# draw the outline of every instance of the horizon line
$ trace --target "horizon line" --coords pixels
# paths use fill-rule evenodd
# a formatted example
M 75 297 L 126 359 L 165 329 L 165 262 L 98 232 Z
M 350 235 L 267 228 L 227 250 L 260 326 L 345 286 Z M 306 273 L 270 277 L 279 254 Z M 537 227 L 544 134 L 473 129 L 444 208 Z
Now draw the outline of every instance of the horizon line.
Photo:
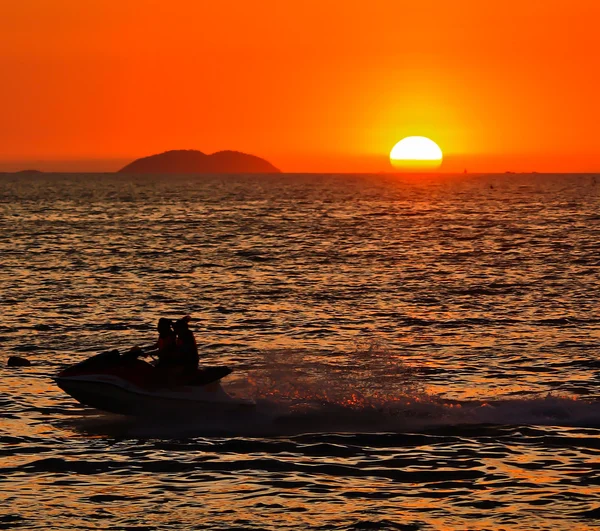
M 600 170 L 586 171 L 514 171 L 510 170 L 504 171 L 433 171 L 429 172 L 421 171 L 373 171 L 369 172 L 361 171 L 354 172 L 350 171 L 293 171 L 265 172 L 207 173 L 190 172 L 174 173 L 170 172 L 162 173 L 129 173 L 118 170 L 114 171 L 53 171 L 29 169 L 9 171 L 0 170 L 0 175 L 58 175 L 116 175 L 139 176 L 206 176 L 229 175 L 392 175 L 403 176 L 409 175 L 418 176 L 457 175 L 600 175 Z

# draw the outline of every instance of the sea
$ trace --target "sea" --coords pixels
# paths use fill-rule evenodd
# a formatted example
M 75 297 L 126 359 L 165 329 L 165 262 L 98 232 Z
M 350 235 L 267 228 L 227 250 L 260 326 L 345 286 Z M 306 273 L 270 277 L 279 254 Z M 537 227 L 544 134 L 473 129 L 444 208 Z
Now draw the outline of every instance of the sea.
M 97 530 L 394 530 L 407 531 L 592 530 L 600 527 L 600 174 L 337 175 L 327 174 L 133 176 L 120 174 L 26 174 L 0 174 L 0 529 Z M 232 397 L 254 399 L 256 407 L 208 419 L 195 412 L 131 419 L 81 406 L 53 383 L 57 371 L 99 352 L 153 343 L 159 317 L 179 318 L 189 313 L 204 365 L 226 365 L 234 370 L 221 384 Z M 30 367 L 6 367 L 9 355 L 29 359 Z

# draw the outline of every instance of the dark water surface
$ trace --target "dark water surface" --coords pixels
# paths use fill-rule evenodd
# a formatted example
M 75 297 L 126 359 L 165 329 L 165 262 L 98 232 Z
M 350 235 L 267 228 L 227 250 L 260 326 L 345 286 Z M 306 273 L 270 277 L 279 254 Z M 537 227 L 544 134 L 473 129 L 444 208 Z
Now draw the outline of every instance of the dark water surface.
M 0 529 L 250 529 L 543 530 L 600 529 L 600 186 L 591 175 L 376 176 L 326 175 L 133 177 L 110 175 L 0 175 Z M 209 424 L 204 418 L 129 420 L 81 407 L 50 380 L 60 368 L 102 350 L 152 342 L 158 317 L 191 314 L 205 364 L 227 364 L 236 371 L 223 382 L 229 393 L 258 400 L 254 411 Z M 9 355 L 27 356 L 33 366 L 11 370 L 4 365 Z

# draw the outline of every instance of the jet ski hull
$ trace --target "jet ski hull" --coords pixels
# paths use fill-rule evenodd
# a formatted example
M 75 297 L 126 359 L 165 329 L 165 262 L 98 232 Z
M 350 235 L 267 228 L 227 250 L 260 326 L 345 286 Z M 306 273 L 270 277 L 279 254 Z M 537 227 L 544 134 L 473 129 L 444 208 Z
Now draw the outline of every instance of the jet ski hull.
M 255 405 L 252 400 L 238 399 L 227 394 L 220 384 L 220 379 L 232 372 L 227 367 L 210 367 L 200 370 L 190 379 L 186 385 L 168 386 L 164 383 L 162 372 L 145 362 L 110 352 L 99 355 L 67 368 L 57 375 L 54 380 L 61 389 L 83 405 L 107 412 L 130 416 L 181 415 L 200 414 L 204 416 L 217 415 L 245 410 Z
M 75 377 L 55 378 L 56 384 L 64 391 L 83 405 L 107 412 L 128 416 L 181 415 L 199 414 L 208 415 L 219 415 L 243 410 L 254 406 L 253 402 L 249 400 L 234 399 L 226 393 L 218 382 L 199 387 L 185 386 L 172 389 L 164 389 L 151 391 L 142 389 L 115 379 L 98 376 L 96 377 Z

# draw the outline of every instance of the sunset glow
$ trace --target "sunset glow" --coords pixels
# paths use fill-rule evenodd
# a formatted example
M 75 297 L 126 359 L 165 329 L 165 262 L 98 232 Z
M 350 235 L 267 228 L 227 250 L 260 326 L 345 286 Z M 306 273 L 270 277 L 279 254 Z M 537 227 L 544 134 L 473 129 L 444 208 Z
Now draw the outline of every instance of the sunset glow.
M 599 243 L 600 197 L 600 0 L 486 1 L 478 0 L 226 0 L 0 0 L 0 306 L 2 313 L 0 368 L 0 475 L 5 502 L 0 505 L 0 529 L 240 530 L 340 529 L 590 531 L 600 523 Z
M 0 68 L 4 75 L 0 88 L 0 171 L 26 168 L 116 170 L 134 159 L 172 149 L 197 149 L 207 153 L 230 149 L 259 155 L 286 172 L 388 172 L 390 145 L 417 132 L 443 145 L 444 159 L 439 171 L 600 171 L 600 137 L 596 133 L 600 112 L 597 102 L 598 68 L 594 68 L 599 50 L 596 25 L 600 15 L 600 2 L 583 0 L 565 10 L 564 3 L 551 0 L 542 4 L 508 0 L 493 7 L 475 0 L 404 2 L 385 0 L 364 7 L 361 3 L 265 0 L 259 3 L 233 0 L 224 4 L 183 0 L 164 2 L 130 0 L 126 2 L 29 0 L 25 2 L 3 2 L 0 8 Z

